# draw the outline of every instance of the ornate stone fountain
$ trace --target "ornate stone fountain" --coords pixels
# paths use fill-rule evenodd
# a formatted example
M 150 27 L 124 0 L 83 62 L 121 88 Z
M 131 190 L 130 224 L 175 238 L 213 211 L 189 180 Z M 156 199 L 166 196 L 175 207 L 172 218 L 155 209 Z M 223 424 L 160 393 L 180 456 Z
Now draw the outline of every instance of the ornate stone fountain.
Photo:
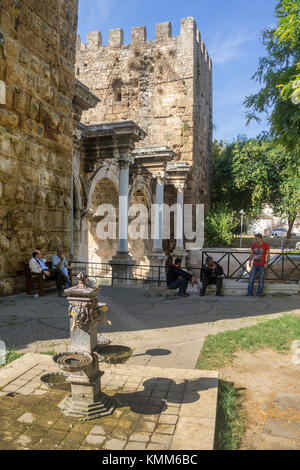
M 114 400 L 101 392 L 101 377 L 102 373 L 99 370 L 99 361 L 97 349 L 97 325 L 106 315 L 107 307 L 105 303 L 99 303 L 98 298 L 98 294 L 99 290 L 88 287 L 85 282 L 85 273 L 79 273 L 77 277 L 79 281 L 77 285 L 65 290 L 69 304 L 70 332 L 70 352 L 60 353 L 53 357 L 54 362 L 67 374 L 67 380 L 71 385 L 71 395 L 66 398 L 59 406 L 66 415 L 80 417 L 87 420 L 110 414 L 114 411 L 116 404 Z

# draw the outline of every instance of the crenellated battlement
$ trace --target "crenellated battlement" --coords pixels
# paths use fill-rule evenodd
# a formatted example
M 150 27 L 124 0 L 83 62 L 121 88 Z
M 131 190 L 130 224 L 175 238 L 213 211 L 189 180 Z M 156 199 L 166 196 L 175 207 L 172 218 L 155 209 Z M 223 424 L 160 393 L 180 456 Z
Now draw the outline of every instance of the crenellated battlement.
M 211 60 L 205 47 L 204 43 L 201 39 L 201 34 L 197 27 L 196 20 L 192 17 L 188 17 L 181 20 L 179 36 L 172 36 L 172 26 L 170 22 L 165 22 L 157 24 L 155 28 L 155 41 L 147 41 L 147 30 L 145 26 L 132 27 L 131 32 L 131 41 L 129 45 L 124 45 L 124 33 L 122 28 L 112 29 L 109 32 L 108 45 L 103 45 L 102 40 L 102 36 L 100 31 L 94 31 L 87 34 L 86 44 L 81 41 L 80 35 L 77 36 L 77 53 L 87 51 L 85 52 L 103 50 L 103 48 L 109 48 L 114 49 L 131 46 L 138 46 L 156 43 L 161 43 L 179 39 L 178 43 L 188 47 L 193 44 L 197 47 L 205 62 L 208 62 L 209 68 L 211 71 Z

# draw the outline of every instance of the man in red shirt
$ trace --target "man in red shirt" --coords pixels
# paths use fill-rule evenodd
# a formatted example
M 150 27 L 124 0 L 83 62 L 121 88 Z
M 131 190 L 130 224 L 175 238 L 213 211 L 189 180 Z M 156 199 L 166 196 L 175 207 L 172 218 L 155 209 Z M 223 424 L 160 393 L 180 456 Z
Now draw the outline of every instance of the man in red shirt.
M 262 296 L 264 285 L 264 274 L 266 269 L 267 269 L 270 256 L 270 248 L 268 243 L 264 242 L 261 234 L 255 234 L 255 241 L 252 246 L 251 251 L 250 262 L 250 266 L 252 265 L 248 287 L 248 291 L 246 295 L 251 296 L 253 295 L 254 281 L 258 273 L 259 279 L 258 288 L 256 294 L 258 296 Z

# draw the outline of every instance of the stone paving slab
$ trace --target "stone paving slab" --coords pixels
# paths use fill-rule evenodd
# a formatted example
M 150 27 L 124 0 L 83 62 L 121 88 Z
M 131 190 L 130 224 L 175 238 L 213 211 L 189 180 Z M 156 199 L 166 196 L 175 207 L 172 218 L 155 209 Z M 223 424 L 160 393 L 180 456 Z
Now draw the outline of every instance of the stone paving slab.
M 32 353 L 28 353 L 15 361 L 9 364 L 1 370 L 0 377 L 0 389 L 11 382 L 15 381 L 21 386 L 20 380 L 21 376 L 23 384 L 28 383 L 29 379 L 38 375 L 42 371 L 49 367 L 49 359 L 45 356 L 38 354 Z M 28 373 L 30 375 L 25 375 Z
M 104 374 L 101 379 L 103 392 L 115 398 L 119 405 L 111 416 L 84 422 L 66 417 L 57 406 L 67 396 L 68 392 L 46 389 L 35 379 L 53 369 L 53 362 L 50 356 L 29 353 L 13 362 L 18 373 L 12 374 L 9 366 L 0 370 L 1 385 L 0 390 L 0 449 L 74 449 L 141 450 L 180 450 L 213 449 L 217 403 L 218 385 L 218 373 L 214 371 L 202 371 L 183 369 L 120 365 L 111 367 L 106 364 L 100 364 Z M 24 386 L 22 379 L 25 375 L 28 380 Z

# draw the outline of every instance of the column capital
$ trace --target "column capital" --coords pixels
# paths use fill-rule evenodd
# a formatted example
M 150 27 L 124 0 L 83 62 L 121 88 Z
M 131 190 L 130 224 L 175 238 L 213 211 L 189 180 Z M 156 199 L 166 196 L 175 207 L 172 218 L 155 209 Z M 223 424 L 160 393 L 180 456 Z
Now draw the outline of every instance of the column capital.
M 159 171 L 154 171 L 152 174 L 153 178 L 155 178 L 156 179 L 158 184 L 164 184 L 165 180 L 166 180 L 167 174 L 166 172 L 162 170 L 157 170 Z
M 132 187 L 133 187 L 135 191 L 143 191 L 144 187 L 145 189 L 145 185 L 148 186 L 149 186 L 150 180 L 149 176 L 147 175 L 138 174 L 133 177 L 133 183 Z
M 177 190 L 177 191 L 182 192 L 184 191 L 185 187 L 185 182 L 181 182 L 183 181 L 179 182 L 174 182 L 174 185 Z
M 120 154 L 116 156 L 115 155 L 115 159 L 118 164 L 120 169 L 129 168 L 130 165 L 134 162 L 134 158 L 132 154 L 128 153 L 126 154 Z

